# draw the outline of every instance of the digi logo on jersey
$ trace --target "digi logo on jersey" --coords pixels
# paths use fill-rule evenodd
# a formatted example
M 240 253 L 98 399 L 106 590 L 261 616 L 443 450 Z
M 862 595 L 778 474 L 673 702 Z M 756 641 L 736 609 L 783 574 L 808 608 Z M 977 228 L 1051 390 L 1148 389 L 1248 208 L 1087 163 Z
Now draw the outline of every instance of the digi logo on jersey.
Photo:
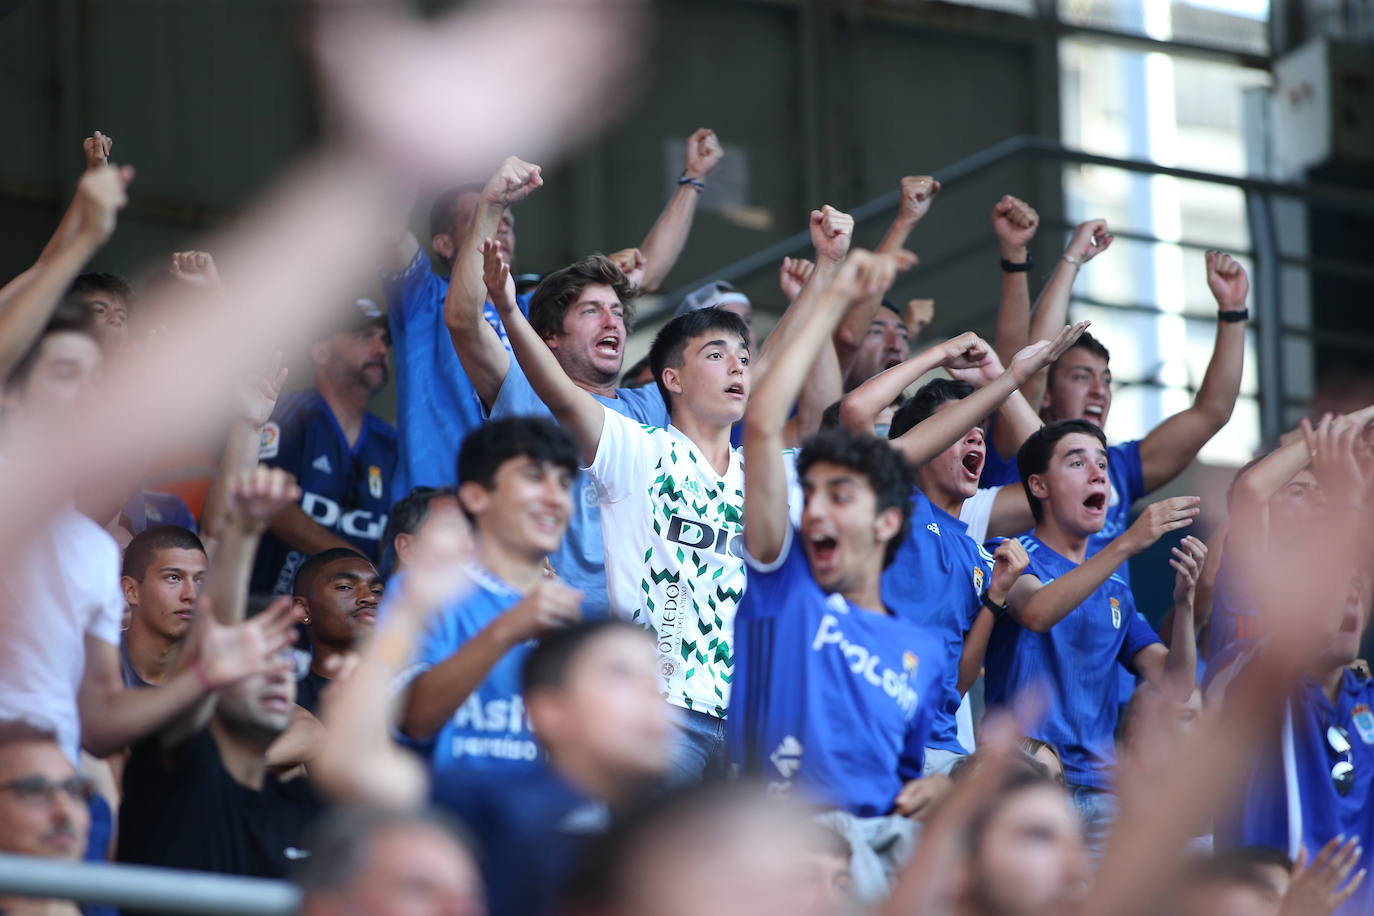
M 307 491 L 303 496 L 300 506 L 303 512 L 322 526 L 331 529 L 336 528 L 341 533 L 347 536 L 376 541 L 380 540 L 385 529 L 388 518 L 386 514 L 377 514 L 361 509 L 344 512 L 337 502 Z
M 670 521 L 666 535 L 667 541 L 694 549 L 710 549 L 717 553 L 727 553 L 743 560 L 743 533 L 735 533 L 729 528 L 715 528 L 705 523 L 675 515 Z
M 910 685 L 910 680 L 915 674 L 918 662 L 917 656 L 908 650 L 903 653 L 905 671 L 899 672 L 890 668 L 878 668 L 882 664 L 881 657 L 866 647 L 850 641 L 840 628 L 838 618 L 831 614 L 825 614 L 821 621 L 812 643 L 812 650 L 818 652 L 828 646 L 835 646 L 844 657 L 850 671 L 869 684 L 880 689 L 889 697 L 898 703 L 903 712 L 909 715 L 916 709 L 918 699 L 916 690 Z

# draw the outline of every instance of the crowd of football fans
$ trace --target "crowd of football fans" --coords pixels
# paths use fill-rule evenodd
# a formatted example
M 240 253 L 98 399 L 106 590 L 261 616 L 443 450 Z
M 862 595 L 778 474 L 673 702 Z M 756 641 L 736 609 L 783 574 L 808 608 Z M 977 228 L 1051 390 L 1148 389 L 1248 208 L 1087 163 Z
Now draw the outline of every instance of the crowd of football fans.
M 87 270 L 139 186 L 109 135 L 93 132 L 71 206 L 34 264 L 0 288 L 6 567 L 0 579 L 0 853 L 295 880 L 304 914 L 1008 914 L 1358 914 L 1374 912 L 1364 837 L 1374 832 L 1374 685 L 1357 654 L 1370 614 L 1374 409 L 1311 418 L 1238 472 L 1212 531 L 1197 530 L 1198 496 L 1157 497 L 1229 421 L 1241 387 L 1250 296 L 1246 269 L 1227 253 L 1205 253 L 1205 281 L 1217 307 L 1214 351 L 1191 404 L 1129 442 L 1110 441 L 1111 355 L 1132 340 L 1068 318 L 1076 277 L 1111 267 L 1111 230 L 1101 218 L 1078 224 L 1051 266 L 1029 256 L 1041 222 L 1033 204 L 1009 194 L 991 204 L 985 263 L 1002 278 L 995 336 L 925 340 L 933 303 L 887 299 L 918 223 L 940 220 L 939 180 L 902 177 L 898 215 L 873 251 L 853 246 L 854 219 L 819 200 L 809 220 L 813 254 L 780 263 L 769 333 L 756 333 L 753 301 L 730 283 L 708 283 L 675 303 L 643 362 L 624 365 L 638 297 L 659 291 L 689 241 L 697 204 L 725 153 L 711 129 L 688 137 L 677 186 L 638 246 L 549 266 L 520 261 L 515 211 L 546 182 L 540 164 L 509 155 L 489 177 L 414 197 L 377 190 L 375 161 L 432 174 L 442 140 L 314 164 L 233 234 L 171 258 L 150 282 Z M 265 320 L 321 273 L 279 242 L 302 232 L 349 265 L 291 319 Z M 106 906 L 0 892 L 2 913 L 112 913 Z M 361 127 L 405 145 L 408 132 L 336 77 Z M 1172 584 L 1167 608 L 1135 600 L 1142 577 Z M 371 410 L 394 377 L 395 424 Z M 307 361 L 313 377 L 288 380 L 283 364 Z M 357 296 L 379 274 L 385 303 Z M 427 207 L 425 238 L 405 227 Z

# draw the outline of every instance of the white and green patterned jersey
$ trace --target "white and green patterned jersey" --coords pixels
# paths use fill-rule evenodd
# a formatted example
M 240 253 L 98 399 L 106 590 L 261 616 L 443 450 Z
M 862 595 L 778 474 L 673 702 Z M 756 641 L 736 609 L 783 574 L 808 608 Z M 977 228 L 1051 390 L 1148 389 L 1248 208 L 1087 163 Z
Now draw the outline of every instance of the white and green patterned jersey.
M 733 646 L 734 615 L 746 584 L 743 557 L 743 455 L 733 448 L 726 473 L 719 476 L 694 443 L 677 429 L 645 426 L 607 409 L 598 451 L 589 472 L 600 495 L 609 602 L 613 613 L 647 627 L 657 639 L 659 683 L 670 703 L 722 718 L 727 707 L 734 667 Z

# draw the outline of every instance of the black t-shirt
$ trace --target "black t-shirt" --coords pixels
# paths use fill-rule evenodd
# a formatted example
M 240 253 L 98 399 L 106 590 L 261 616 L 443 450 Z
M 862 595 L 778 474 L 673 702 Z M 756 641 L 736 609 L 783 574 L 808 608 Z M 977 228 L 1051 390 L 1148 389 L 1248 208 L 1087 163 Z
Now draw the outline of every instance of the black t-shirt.
M 163 749 L 155 736 L 136 744 L 124 770 L 116 860 L 121 862 L 267 878 L 285 878 L 296 860 L 309 855 L 304 847 L 306 831 L 324 805 L 304 777 L 282 782 L 269 772 L 260 792 L 239 784 L 223 767 L 217 747 L 207 728 L 170 752 Z
M 319 716 L 321 694 L 332 681 L 328 678 L 308 670 L 307 673 L 297 681 L 296 703 L 313 715 Z

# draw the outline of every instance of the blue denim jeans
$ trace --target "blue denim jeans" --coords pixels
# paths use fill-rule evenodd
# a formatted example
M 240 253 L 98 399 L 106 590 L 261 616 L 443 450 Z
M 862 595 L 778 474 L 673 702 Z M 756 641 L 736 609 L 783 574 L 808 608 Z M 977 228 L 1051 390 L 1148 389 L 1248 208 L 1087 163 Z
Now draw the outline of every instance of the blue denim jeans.
M 710 779 L 724 778 L 727 772 L 724 719 L 672 705 L 676 738 L 672 749 L 668 781 L 670 785 L 679 786 Z
M 1107 835 L 1116 821 L 1118 803 L 1114 794 L 1107 790 L 1085 786 L 1070 786 L 1072 796 L 1083 824 L 1085 839 L 1092 857 L 1095 861 L 1101 858 Z

